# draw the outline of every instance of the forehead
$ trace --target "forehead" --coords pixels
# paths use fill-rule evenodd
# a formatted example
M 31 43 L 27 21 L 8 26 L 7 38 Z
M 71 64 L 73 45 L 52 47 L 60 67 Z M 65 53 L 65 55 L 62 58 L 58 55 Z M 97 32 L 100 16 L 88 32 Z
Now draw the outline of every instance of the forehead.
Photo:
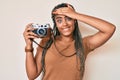
M 59 19 L 66 18 L 68 16 L 62 15 L 57 15 L 56 14 L 55 19 Z

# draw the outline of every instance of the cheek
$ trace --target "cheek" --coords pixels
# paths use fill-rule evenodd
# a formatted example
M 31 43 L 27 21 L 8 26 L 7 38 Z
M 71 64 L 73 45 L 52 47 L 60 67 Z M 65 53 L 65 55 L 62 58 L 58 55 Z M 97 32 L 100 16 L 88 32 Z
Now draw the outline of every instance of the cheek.
M 69 21 L 67 21 L 67 24 L 70 25 L 74 25 L 75 23 L 75 21 L 73 20 Z
M 74 26 L 75 22 L 73 21 L 72 21 L 68 24 Z
M 60 28 L 64 25 L 60 24 L 57 24 L 56 22 L 56 27 L 58 28 Z

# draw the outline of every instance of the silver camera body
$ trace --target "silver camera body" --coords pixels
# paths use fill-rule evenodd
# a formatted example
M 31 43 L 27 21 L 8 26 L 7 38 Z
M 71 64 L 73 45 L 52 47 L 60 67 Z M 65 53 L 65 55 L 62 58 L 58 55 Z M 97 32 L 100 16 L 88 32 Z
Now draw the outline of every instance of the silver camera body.
M 50 24 L 46 24 L 42 25 L 38 24 L 32 24 L 32 27 L 35 28 L 32 32 L 36 34 L 41 37 L 45 37 L 46 36 L 48 32 L 48 28 L 50 28 Z

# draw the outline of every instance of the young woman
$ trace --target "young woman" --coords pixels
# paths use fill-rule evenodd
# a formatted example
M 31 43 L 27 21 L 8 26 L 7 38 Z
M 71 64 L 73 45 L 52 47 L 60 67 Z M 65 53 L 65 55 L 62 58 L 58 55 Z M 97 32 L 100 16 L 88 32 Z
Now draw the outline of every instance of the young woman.
M 75 11 L 72 5 L 65 3 L 63 3 L 56 6 L 55 7 L 52 11 L 52 17 L 54 24 L 53 28 L 53 32 L 50 37 L 42 38 L 42 39 L 37 49 L 37 51 L 35 56 L 34 58 L 33 49 L 33 42 L 31 39 L 39 38 L 39 36 L 32 32 L 31 31 L 31 30 L 35 30 L 31 27 L 32 23 L 28 24 L 23 34 L 25 39 L 26 45 L 25 49 L 26 55 L 26 69 L 29 80 L 33 80 L 36 78 L 43 72 L 43 76 L 42 79 L 45 80 L 82 80 L 83 75 L 84 71 L 85 61 L 86 57 L 90 51 L 91 51 L 97 48 L 105 43 L 113 34 L 115 30 L 115 26 L 113 24 L 101 19 L 91 16 L 79 13 Z M 78 22 L 76 21 L 80 21 L 85 23 L 98 30 L 99 31 L 95 34 L 82 38 L 79 29 Z

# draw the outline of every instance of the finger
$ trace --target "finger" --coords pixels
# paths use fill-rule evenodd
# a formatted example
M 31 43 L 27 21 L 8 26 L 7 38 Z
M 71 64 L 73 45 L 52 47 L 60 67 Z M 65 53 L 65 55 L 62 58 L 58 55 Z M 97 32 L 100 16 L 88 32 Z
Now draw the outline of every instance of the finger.
M 59 10 L 56 10 L 51 13 L 53 14 L 59 14 Z
M 32 39 L 41 38 L 39 36 L 27 35 L 25 37 L 26 41 L 28 39 Z
M 34 23 L 30 23 L 25 26 L 29 26 L 33 24 Z
M 57 14 L 57 12 L 55 11 L 53 11 L 52 14 Z
M 32 31 L 30 32 L 24 32 L 23 34 L 26 39 L 28 36 L 33 36 L 38 37 L 38 35 L 34 33 Z
M 29 39 L 36 39 L 41 37 L 35 36 L 30 35 L 26 37 Z
M 53 11 L 53 14 L 63 14 L 63 12 L 67 9 L 62 8 L 58 8 L 60 9 L 55 9 L 57 10 Z
M 69 5 L 71 4 L 67 4 L 67 7 L 73 10 L 74 10 L 72 6 Z
M 72 8 L 68 3 L 67 6 L 67 7 Z
M 31 26 L 33 25 L 28 25 L 30 26 L 26 26 L 25 31 L 28 32 L 33 30 L 35 29 Z
M 33 23 L 30 23 L 26 25 L 26 28 L 30 27 L 30 25 L 31 27 Z
M 38 36 L 38 35 L 34 33 L 31 31 L 26 33 L 27 35 Z

